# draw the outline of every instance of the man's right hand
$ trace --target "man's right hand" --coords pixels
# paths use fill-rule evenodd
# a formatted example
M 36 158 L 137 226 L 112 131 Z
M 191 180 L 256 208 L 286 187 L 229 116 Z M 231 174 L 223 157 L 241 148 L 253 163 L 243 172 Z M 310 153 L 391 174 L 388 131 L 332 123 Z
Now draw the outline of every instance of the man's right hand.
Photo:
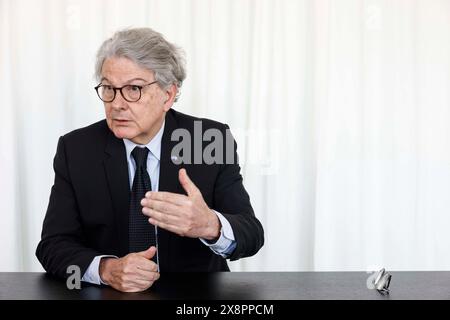
M 100 276 L 103 282 L 120 291 L 125 292 L 138 292 L 143 291 L 152 286 L 155 281 L 159 279 L 160 275 L 158 271 L 157 264 L 150 260 L 156 254 L 156 248 L 153 246 L 145 251 L 135 253 L 131 253 L 121 258 L 102 258 L 100 262 L 99 271 Z

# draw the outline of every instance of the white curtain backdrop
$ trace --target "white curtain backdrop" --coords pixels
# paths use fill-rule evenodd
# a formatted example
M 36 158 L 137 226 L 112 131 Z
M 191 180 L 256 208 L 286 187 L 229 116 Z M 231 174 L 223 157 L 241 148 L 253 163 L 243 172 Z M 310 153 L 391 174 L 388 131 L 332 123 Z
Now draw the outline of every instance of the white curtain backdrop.
M 266 244 L 257 255 L 231 264 L 233 271 L 280 271 L 371 270 L 382 266 L 390 270 L 450 270 L 450 0 L 202 0 L 50 1 L 0 0 L 0 271 L 42 271 L 34 252 L 39 239 L 53 178 L 52 163 L 58 136 L 103 118 L 102 104 L 95 95 L 93 74 L 95 53 L 101 42 L 119 28 L 147 26 L 163 33 L 167 39 L 183 47 L 187 53 L 188 75 L 176 110 L 229 123 L 237 140 L 245 184 L 257 215 L 265 227 Z

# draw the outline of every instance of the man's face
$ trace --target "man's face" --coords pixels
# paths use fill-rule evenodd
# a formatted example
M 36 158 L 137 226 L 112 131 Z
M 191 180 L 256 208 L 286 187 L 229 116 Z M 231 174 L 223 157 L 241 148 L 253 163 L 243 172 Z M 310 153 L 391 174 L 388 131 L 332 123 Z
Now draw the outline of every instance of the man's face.
M 157 83 L 143 87 L 141 98 L 136 102 L 129 102 L 124 99 L 119 90 L 117 90 L 115 98 L 112 102 L 104 102 L 107 124 L 118 139 L 126 138 L 138 144 L 147 144 L 159 130 L 162 124 L 165 114 L 171 108 L 171 103 L 166 103 L 168 96 Z M 121 87 L 129 84 L 131 85 L 142 86 L 155 80 L 153 72 L 139 66 L 129 59 L 122 57 L 112 57 L 105 60 L 102 67 L 102 84 L 117 87 Z

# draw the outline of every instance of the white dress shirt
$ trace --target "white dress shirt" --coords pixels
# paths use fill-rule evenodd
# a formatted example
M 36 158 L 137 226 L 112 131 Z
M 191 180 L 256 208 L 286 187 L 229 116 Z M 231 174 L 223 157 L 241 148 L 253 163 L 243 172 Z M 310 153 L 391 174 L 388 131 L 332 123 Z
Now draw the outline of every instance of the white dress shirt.
M 131 153 L 136 146 L 141 147 L 146 147 L 150 150 L 147 160 L 147 171 L 150 177 L 153 191 L 159 191 L 160 160 L 162 135 L 164 131 L 165 122 L 164 121 L 160 129 L 153 139 L 147 145 L 139 145 L 127 139 L 123 139 L 125 146 L 127 159 L 129 178 L 130 190 L 132 187 L 136 167 L 136 163 L 131 154 Z M 221 230 L 219 239 L 214 243 L 209 243 L 204 239 L 199 238 L 203 244 L 207 246 L 216 254 L 220 255 L 225 258 L 235 249 L 236 243 L 233 231 L 229 222 L 223 215 L 218 212 L 213 210 L 218 217 L 221 223 Z M 82 281 L 97 284 L 104 284 L 99 275 L 99 264 L 102 257 L 118 257 L 111 255 L 99 255 L 94 258 L 82 278 Z

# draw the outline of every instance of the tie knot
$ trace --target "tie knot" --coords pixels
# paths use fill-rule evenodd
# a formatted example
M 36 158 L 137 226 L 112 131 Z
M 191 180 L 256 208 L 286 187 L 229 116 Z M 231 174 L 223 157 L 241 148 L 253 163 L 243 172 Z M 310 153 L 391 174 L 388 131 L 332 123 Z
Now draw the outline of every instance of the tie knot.
M 147 163 L 147 159 L 149 151 L 150 150 L 146 147 L 142 148 L 136 146 L 131 153 L 136 163 L 137 168 L 138 167 L 142 167 L 145 169 L 146 169 Z

